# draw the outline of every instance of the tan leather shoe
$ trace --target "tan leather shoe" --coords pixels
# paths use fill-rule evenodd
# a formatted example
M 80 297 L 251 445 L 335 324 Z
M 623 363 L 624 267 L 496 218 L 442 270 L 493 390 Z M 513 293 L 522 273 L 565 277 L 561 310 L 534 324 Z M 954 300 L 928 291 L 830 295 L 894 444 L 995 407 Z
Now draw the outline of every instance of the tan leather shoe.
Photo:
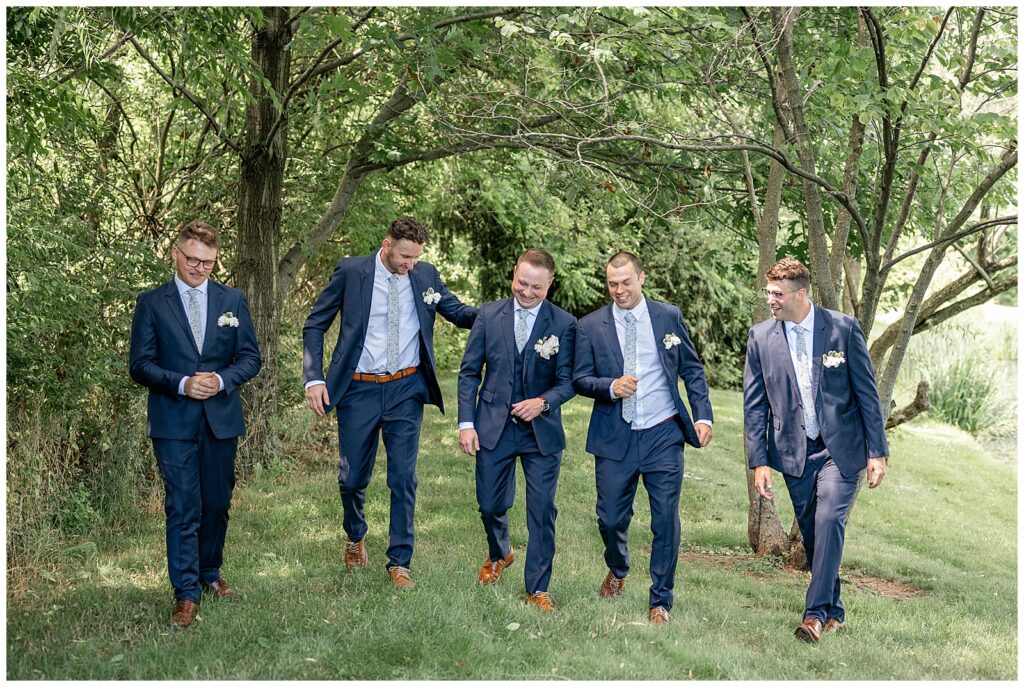
M 626 578 L 616 578 L 610 570 L 602 583 L 599 590 L 599 596 L 602 598 L 611 598 L 621 594 Z
M 810 643 L 816 643 L 819 641 L 822 629 L 822 623 L 817 617 L 807 617 L 796 629 L 794 633 L 797 638 Z
M 821 633 L 839 632 L 845 628 L 845 623 L 835 618 L 830 618 L 826 620 Z
M 357 542 L 348 541 L 345 546 L 344 559 L 345 564 L 348 569 L 366 567 L 368 560 L 363 539 Z
M 669 613 L 667 609 L 661 606 L 655 606 L 650 609 L 649 618 L 651 623 L 658 626 L 667 624 L 669 620 Z
M 217 598 L 235 602 L 242 600 L 242 595 L 232 588 L 229 585 L 223 578 L 221 578 L 211 583 L 202 583 L 202 588 L 204 593 L 212 594 Z
M 486 560 L 479 572 L 478 579 L 481 584 L 493 584 L 497 582 L 506 568 L 510 567 L 514 563 L 515 557 L 514 549 L 510 547 L 510 551 L 504 559 L 500 559 L 496 561 Z
M 409 569 L 401 566 L 394 566 L 389 569 L 389 574 L 394 585 L 400 589 L 406 589 L 414 587 L 415 583 L 411 578 Z
M 196 616 L 198 609 L 198 604 L 189 600 L 179 600 L 176 601 L 174 610 L 168 622 L 169 626 L 176 629 L 184 629 L 189 627 L 193 622 Z
M 539 610 L 550 613 L 554 612 L 555 608 L 549 594 L 546 592 L 538 592 L 528 595 L 525 599 L 525 603 L 535 605 Z

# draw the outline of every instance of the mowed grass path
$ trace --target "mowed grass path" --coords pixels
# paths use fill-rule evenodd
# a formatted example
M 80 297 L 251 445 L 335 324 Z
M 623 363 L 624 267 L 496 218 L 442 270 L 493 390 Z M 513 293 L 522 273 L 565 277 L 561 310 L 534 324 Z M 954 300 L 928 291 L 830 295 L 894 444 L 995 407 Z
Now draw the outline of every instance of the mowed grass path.
M 368 494 L 370 567 L 350 573 L 342 563 L 341 507 L 336 485 L 333 421 L 322 421 L 308 432 L 315 456 L 300 471 L 256 477 L 236 490 L 223 573 L 247 598 L 241 605 L 206 601 L 193 628 L 175 633 L 164 626 L 172 602 L 165 571 L 162 513 L 158 502 L 149 503 L 132 531 L 94 533 L 89 544 L 66 553 L 46 576 L 8 598 L 7 677 L 18 679 L 808 679 L 1014 679 L 1017 668 L 1016 464 L 996 461 L 956 429 L 925 421 L 891 432 L 892 470 L 881 489 L 862 492 L 849 525 L 843 575 L 867 574 L 914 585 L 924 593 L 899 601 L 847 584 L 848 631 L 811 647 L 791 637 L 802 610 L 806 579 L 779 569 L 769 561 L 740 559 L 746 552 L 746 494 L 741 438 L 741 394 L 715 391 L 714 444 L 701 452 L 687 448 L 682 501 L 683 551 L 738 556 L 735 564 L 680 562 L 670 625 L 659 630 L 646 623 L 650 537 L 646 491 L 639 489 L 630 541 L 634 564 L 623 596 L 611 601 L 598 599 L 597 588 L 606 571 L 596 524 L 593 460 L 583 449 L 591 402 L 577 397 L 565 408 L 568 439 L 558 492 L 557 554 L 550 590 L 559 611 L 551 617 L 523 605 L 522 557 L 496 586 L 480 587 L 474 580 L 487 550 L 475 503 L 472 460 L 457 451 L 454 413 L 427 409 L 421 444 L 413 590 L 398 593 L 384 572 L 388 504 L 383 453 Z M 526 536 L 521 469 L 516 505 L 511 515 L 513 545 L 524 556 Z M 775 489 L 786 527 L 792 518 L 782 479 Z M 454 374 L 445 378 L 445 397 L 454 404 Z

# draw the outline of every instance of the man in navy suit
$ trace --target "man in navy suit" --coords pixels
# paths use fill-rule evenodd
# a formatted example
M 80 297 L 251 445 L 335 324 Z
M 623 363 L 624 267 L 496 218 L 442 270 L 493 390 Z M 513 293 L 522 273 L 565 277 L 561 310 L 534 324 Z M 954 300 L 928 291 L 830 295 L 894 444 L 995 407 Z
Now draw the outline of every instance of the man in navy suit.
M 216 229 L 199 221 L 184 226 L 172 251 L 176 272 L 174 280 L 138 296 L 131 333 L 130 376 L 148 389 L 148 430 L 165 487 L 166 540 L 169 578 L 177 601 L 169 623 L 172 627 L 185 628 L 192 623 L 203 591 L 232 601 L 240 597 L 220 575 L 232 491 L 234 484 L 234 460 L 238 439 L 245 431 L 239 388 L 260 371 L 261 359 L 247 303 L 241 291 L 213 282 L 208 278 L 216 263 L 220 242 Z
M 642 289 L 646 276 L 638 256 L 620 251 L 606 265 L 607 288 L 614 302 L 593 312 L 579 320 L 573 382 L 577 393 L 595 399 L 585 449 L 595 455 L 598 525 L 605 547 L 605 558 L 609 571 L 598 592 L 603 599 L 620 595 L 631 564 L 627 541 L 636 488 L 641 476 L 649 494 L 653 540 L 650 565 L 649 619 L 655 625 L 667 624 L 673 601 L 674 580 L 680 542 L 679 499 L 684 469 L 683 446 L 705 447 L 711 440 L 713 416 L 704 369 L 694 349 L 679 308 L 644 297 Z M 678 380 L 683 379 L 695 423 L 691 418 L 679 395 Z
M 755 488 L 762 497 L 771 500 L 771 467 L 783 473 L 812 569 L 812 579 L 806 596 L 803 622 L 796 628 L 796 637 L 816 643 L 822 632 L 838 631 L 844 627 L 845 613 L 840 597 L 839 570 L 844 542 L 846 520 L 863 471 L 867 468 L 869 488 L 878 487 L 886 472 L 887 443 L 884 431 L 884 417 L 864 336 L 855 318 L 813 305 L 808 296 L 810 273 L 798 260 L 786 258 L 768 268 L 766 294 L 773 317 L 750 328 L 744 376 L 744 432 L 749 468 L 753 469 Z
M 409 568 L 413 551 L 417 455 L 424 403 L 436 405 L 443 413 L 443 403 L 435 372 L 432 331 L 437 313 L 460 328 L 471 328 L 478 312 L 449 292 L 433 265 L 418 261 L 428 237 L 426 228 L 412 217 L 402 216 L 390 224 L 380 250 L 373 255 L 340 259 L 328 284 L 315 303 L 303 329 L 303 368 L 308 406 L 320 417 L 336 408 L 339 431 L 339 485 L 344 511 L 343 526 L 348 538 L 343 559 L 349 569 L 368 564 L 363 540 L 367 530 L 364 508 L 366 492 L 375 462 L 379 435 L 382 434 L 387 456 L 387 482 L 391 493 L 389 541 L 387 571 L 397 588 L 414 587 Z M 323 372 L 324 336 L 339 313 L 341 317 L 339 336 L 325 376 Z
M 556 507 L 554 501 L 565 437 L 559 408 L 573 396 L 572 375 L 576 321 L 573 316 L 547 301 L 548 291 L 554 279 L 555 259 L 544 250 L 529 249 L 519 257 L 512 276 L 512 297 L 482 305 L 467 342 L 459 377 L 459 444 L 465 454 L 476 457 L 477 499 L 488 544 L 489 554 L 478 575 L 481 584 L 494 584 L 516 557 L 509 536 L 508 512 L 514 502 L 516 457 L 521 457 L 526 484 L 526 508 L 529 539 L 525 569 L 526 602 L 548 613 L 556 610 L 547 591 L 554 557 Z

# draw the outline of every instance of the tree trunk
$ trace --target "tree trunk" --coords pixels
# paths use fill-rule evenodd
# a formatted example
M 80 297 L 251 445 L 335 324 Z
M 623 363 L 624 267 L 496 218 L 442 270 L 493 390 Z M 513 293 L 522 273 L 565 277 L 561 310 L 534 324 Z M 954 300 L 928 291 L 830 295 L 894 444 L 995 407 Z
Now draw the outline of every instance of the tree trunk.
M 237 283 L 248 299 L 263 363 L 261 373 L 243 388 L 248 425 L 239 465 L 244 469 L 268 462 L 271 449 L 270 419 L 276 415 L 279 341 L 283 302 L 277 285 L 278 251 L 282 210 L 283 181 L 286 161 L 286 118 L 275 130 L 274 125 L 280 116 L 269 91 L 262 81 L 255 78 L 249 86 L 254 98 L 246 107 L 245 138 L 242 150 L 237 222 L 237 248 L 236 267 Z M 265 24 L 253 32 L 252 58 L 278 96 L 287 90 L 290 62 L 289 44 L 293 36 L 286 8 L 263 8 Z

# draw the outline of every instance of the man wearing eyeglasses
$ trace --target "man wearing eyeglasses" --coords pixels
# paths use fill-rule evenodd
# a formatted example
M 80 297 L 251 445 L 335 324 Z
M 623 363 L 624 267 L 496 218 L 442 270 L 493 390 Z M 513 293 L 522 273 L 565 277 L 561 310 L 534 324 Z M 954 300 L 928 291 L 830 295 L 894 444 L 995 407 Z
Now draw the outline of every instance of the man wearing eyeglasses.
M 846 520 L 861 476 L 866 468 L 869 488 L 878 487 L 886 473 L 887 443 L 884 430 L 884 417 L 865 340 L 856 318 L 815 306 L 809 298 L 810 272 L 801 262 L 787 257 L 768 268 L 765 293 L 773 317 L 750 328 L 744 375 L 744 431 L 749 468 L 753 469 L 755 488 L 763 498 L 772 499 L 771 468 L 783 473 L 812 569 L 812 578 L 806 595 L 803 619 L 794 632 L 798 638 L 815 644 L 822 634 L 843 629 L 846 615 L 841 601 L 839 571 L 844 541 Z
M 220 242 L 217 230 L 197 220 L 182 228 L 172 252 L 176 274 L 170 282 L 138 296 L 132 327 L 130 361 L 130 377 L 148 389 L 148 432 L 165 487 L 166 540 L 169 577 L 177 600 L 168 625 L 181 629 L 191 626 L 203 592 L 230 601 L 241 597 L 220 575 L 234 478 L 234 460 L 238 439 L 245 431 L 239 388 L 260 371 L 261 358 L 246 300 L 242 292 L 208 279 L 216 264 Z

